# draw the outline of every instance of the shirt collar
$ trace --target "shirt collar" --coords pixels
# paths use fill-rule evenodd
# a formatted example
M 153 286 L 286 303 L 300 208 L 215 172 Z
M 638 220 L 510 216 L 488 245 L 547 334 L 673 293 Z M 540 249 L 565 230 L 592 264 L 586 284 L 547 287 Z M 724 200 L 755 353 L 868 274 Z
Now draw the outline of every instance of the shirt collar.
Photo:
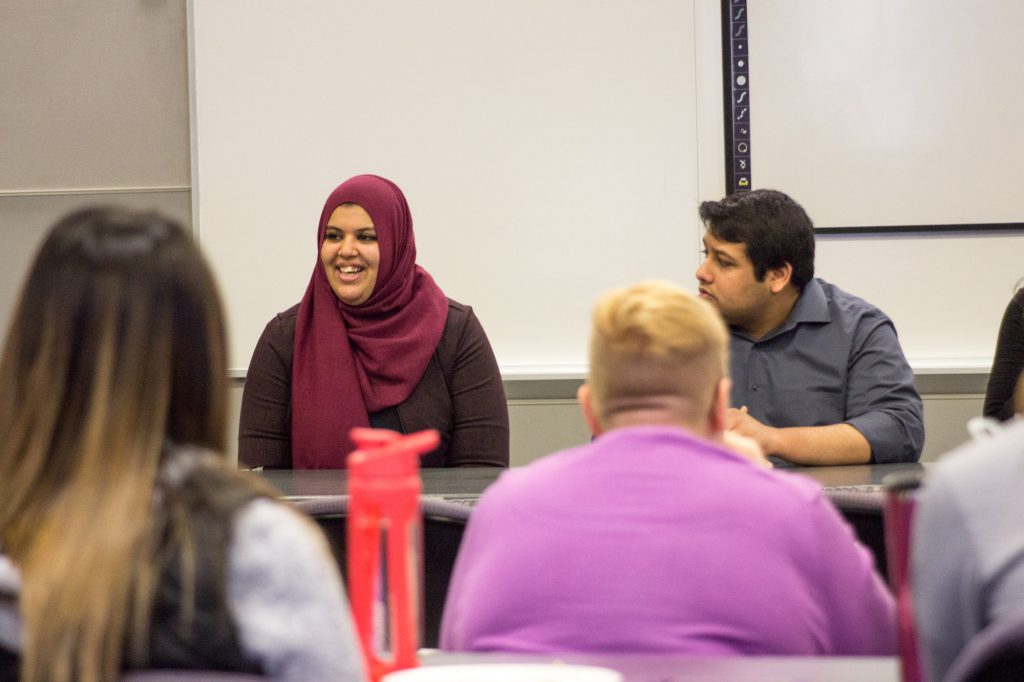
M 788 332 L 803 323 L 827 323 L 831 321 L 831 317 L 825 293 L 818 278 L 812 278 L 805 286 L 792 310 L 782 324 L 756 342 L 763 342 Z

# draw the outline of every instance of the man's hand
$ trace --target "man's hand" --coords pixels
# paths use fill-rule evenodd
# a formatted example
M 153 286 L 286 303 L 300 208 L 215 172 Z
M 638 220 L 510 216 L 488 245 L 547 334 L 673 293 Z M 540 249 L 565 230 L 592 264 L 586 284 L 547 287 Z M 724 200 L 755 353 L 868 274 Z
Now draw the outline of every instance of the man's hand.
M 751 439 L 758 445 L 764 454 L 776 454 L 776 446 L 775 442 L 776 430 L 760 422 L 749 414 L 746 406 L 738 408 L 729 408 L 726 413 L 725 426 L 726 432 Z
M 846 423 L 817 426 L 776 428 L 766 425 L 748 414 L 747 407 L 727 409 L 725 420 L 725 432 L 749 438 L 755 441 L 766 455 L 778 456 L 794 464 L 805 465 L 864 464 L 871 462 L 871 447 L 867 440 L 857 429 Z

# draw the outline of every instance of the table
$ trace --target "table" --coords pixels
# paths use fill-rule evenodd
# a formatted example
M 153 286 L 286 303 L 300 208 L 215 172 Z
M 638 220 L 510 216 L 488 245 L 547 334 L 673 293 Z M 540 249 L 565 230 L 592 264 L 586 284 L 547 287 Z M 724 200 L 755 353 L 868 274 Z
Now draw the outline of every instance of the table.
M 816 480 L 829 492 L 829 489 L 839 489 L 858 486 L 868 487 L 880 486 L 885 478 L 893 473 L 912 472 L 924 472 L 926 465 L 919 463 L 898 463 L 894 464 L 849 465 L 797 467 L 786 467 L 779 470 L 794 472 Z
M 347 494 L 347 470 L 264 470 L 259 474 L 286 497 L 295 498 Z M 506 469 L 498 467 L 422 468 L 421 475 L 424 495 L 450 496 L 454 497 L 477 496 L 499 476 Z
M 887 464 L 802 467 L 787 467 L 779 470 L 807 476 L 820 483 L 831 496 L 834 492 L 857 487 L 866 488 L 862 492 L 878 492 L 874 488 L 881 485 L 884 478 L 891 473 L 914 471 L 924 471 L 925 465 L 917 463 L 905 464 Z M 347 470 L 265 470 L 259 474 L 287 497 L 308 497 L 324 495 L 338 495 L 347 493 Z M 422 469 L 423 494 L 449 497 L 480 495 L 505 469 L 494 467 L 462 467 L 446 469 L 440 468 Z
M 496 654 L 468 654 L 428 653 L 421 656 L 421 664 L 425 666 L 461 664 L 504 663 L 550 663 L 558 661 L 570 664 L 593 665 L 615 669 L 623 674 L 625 682 L 899 682 L 899 660 L 894 657 L 724 657 L 718 658 L 652 654 L 604 655 L 570 654 L 554 656 Z

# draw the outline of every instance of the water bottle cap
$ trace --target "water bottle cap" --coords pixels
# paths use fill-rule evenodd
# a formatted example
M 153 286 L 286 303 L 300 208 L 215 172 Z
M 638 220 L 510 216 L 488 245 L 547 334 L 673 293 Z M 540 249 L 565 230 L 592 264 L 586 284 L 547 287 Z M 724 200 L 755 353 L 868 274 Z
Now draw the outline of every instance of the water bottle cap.
M 406 435 L 383 429 L 355 428 L 350 432 L 350 438 L 357 444 L 357 449 L 348 455 L 348 468 L 352 476 L 392 477 L 413 475 L 418 472 L 420 455 L 430 452 L 436 449 L 440 441 L 439 433 L 435 430 L 426 430 Z

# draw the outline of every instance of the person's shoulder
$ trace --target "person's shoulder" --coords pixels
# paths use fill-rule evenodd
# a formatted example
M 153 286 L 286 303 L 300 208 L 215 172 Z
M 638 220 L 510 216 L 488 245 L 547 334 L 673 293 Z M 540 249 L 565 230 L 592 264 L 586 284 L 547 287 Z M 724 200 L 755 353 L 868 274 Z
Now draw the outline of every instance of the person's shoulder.
M 724 486 L 716 493 L 734 501 L 738 507 L 748 507 L 760 516 L 765 515 L 782 521 L 792 517 L 800 517 L 808 507 L 818 504 L 824 493 L 818 483 L 806 477 L 794 474 L 784 469 L 767 468 L 759 466 L 720 443 L 684 432 L 676 437 L 685 439 L 676 447 L 684 447 L 697 457 L 705 483 L 710 487 L 719 488 L 716 482 L 728 482 L 728 490 Z
M 1024 445 L 1024 419 L 1017 418 L 1003 424 L 994 434 L 980 437 L 949 452 L 928 469 L 925 485 L 925 495 L 929 489 L 943 489 L 947 492 L 974 498 L 985 498 L 991 491 L 1011 486 L 1018 490 L 1024 483 L 1024 459 L 1021 455 L 1021 450 Z
M 1019 309 L 1024 309 L 1024 285 L 1022 287 L 1016 290 L 1013 296 L 1010 301 L 1010 306 L 1013 306 Z
M 474 510 L 474 518 L 481 509 L 488 513 L 514 510 L 518 505 L 532 506 L 535 498 L 546 498 L 557 497 L 557 490 L 563 486 L 572 486 L 574 478 L 573 473 L 577 461 L 593 448 L 589 443 L 545 455 L 527 464 L 507 469 L 485 490 Z
M 807 514 L 807 510 L 820 505 L 824 499 L 824 491 L 819 483 L 790 469 L 782 468 L 765 468 L 758 466 L 720 444 L 705 442 L 700 451 L 703 468 L 708 471 L 708 484 L 716 480 L 729 481 L 729 489 L 720 491 L 722 496 L 726 495 L 738 505 L 755 511 L 758 516 L 773 519 L 778 523 L 788 523 L 793 519 L 801 519 Z
M 448 298 L 448 311 L 443 334 L 454 349 L 458 347 L 459 340 L 477 338 L 482 332 L 482 327 L 471 306 Z
M 449 307 L 449 315 L 455 314 L 460 315 L 472 314 L 472 307 L 466 304 L 464 304 L 449 297 L 447 299 Z
M 249 501 L 238 510 L 233 518 L 231 556 L 236 569 L 245 574 L 248 570 L 263 576 L 275 576 L 283 582 L 290 582 L 288 576 L 301 567 L 299 572 L 313 570 L 324 563 L 329 552 L 322 536 L 312 522 L 289 505 L 267 497 L 258 497 Z
M 289 325 L 294 328 L 299 309 L 301 304 L 297 302 L 296 304 L 285 310 L 276 314 L 269 323 L 275 324 Z
M 765 476 L 779 490 L 781 495 L 787 496 L 801 504 L 813 504 L 823 499 L 825 494 L 820 484 L 812 479 L 800 474 L 797 470 L 781 469 L 776 469 L 765 472 Z
M 736 508 L 756 517 L 759 522 L 770 528 L 788 529 L 782 534 L 796 542 L 805 542 L 815 537 L 823 525 L 834 524 L 839 514 L 828 498 L 820 483 L 796 471 L 787 469 L 754 470 L 743 477 L 733 496 Z
M 471 306 L 462 303 L 448 297 L 448 307 L 447 322 L 448 326 L 464 326 L 470 319 L 475 319 L 475 315 Z
M 297 316 L 300 304 L 295 305 L 273 316 L 268 322 L 265 327 L 262 337 L 264 341 L 270 340 L 274 345 L 287 344 L 291 342 L 295 333 Z
M 819 278 L 814 280 L 820 286 L 832 315 L 833 320 L 837 320 L 846 324 L 873 324 L 886 323 L 891 324 L 891 320 L 885 312 L 875 305 L 861 297 L 850 293 L 833 284 Z
M 1021 447 L 1024 442 L 1024 421 L 1015 419 L 994 435 L 981 437 L 943 456 L 938 463 L 929 466 L 922 485 L 916 496 L 915 522 L 923 529 L 921 544 L 935 545 L 935 535 L 929 535 L 930 530 L 947 529 L 952 525 L 957 525 L 957 543 L 968 543 L 975 548 L 976 558 L 1004 555 L 1005 548 L 1018 543 L 1019 531 L 1017 520 L 1024 511 L 1024 498 L 1019 494 L 1024 482 L 1024 459 L 1021 455 Z
M 718 494 L 724 498 L 734 501 L 737 506 L 755 510 L 758 516 L 776 519 L 780 524 L 792 518 L 799 518 L 806 513 L 807 508 L 819 504 L 824 495 L 822 488 L 816 481 L 787 469 L 759 467 L 740 455 L 717 443 L 705 442 L 698 452 L 706 483 L 713 488 L 716 481 L 728 482 L 728 488 L 722 488 Z
M 236 513 L 233 524 L 236 536 L 240 538 L 251 539 L 259 538 L 264 539 L 278 535 L 287 536 L 308 534 L 312 530 L 307 520 L 290 505 L 271 498 L 260 496 L 245 503 Z
M 846 310 L 862 313 L 870 313 L 875 312 L 884 315 L 879 308 L 865 299 L 849 292 L 836 285 L 819 278 L 815 278 L 830 306 L 834 306 Z
M 486 499 L 490 504 L 497 500 L 506 500 L 517 497 L 523 492 L 535 489 L 537 482 L 551 478 L 551 470 L 560 468 L 560 460 L 561 452 L 555 452 L 540 457 L 524 465 L 506 469 L 496 478 L 495 482 L 488 486 L 481 497 L 481 503 Z
M 297 316 L 301 303 L 297 303 L 283 311 L 278 313 L 275 317 L 282 319 L 294 318 Z

